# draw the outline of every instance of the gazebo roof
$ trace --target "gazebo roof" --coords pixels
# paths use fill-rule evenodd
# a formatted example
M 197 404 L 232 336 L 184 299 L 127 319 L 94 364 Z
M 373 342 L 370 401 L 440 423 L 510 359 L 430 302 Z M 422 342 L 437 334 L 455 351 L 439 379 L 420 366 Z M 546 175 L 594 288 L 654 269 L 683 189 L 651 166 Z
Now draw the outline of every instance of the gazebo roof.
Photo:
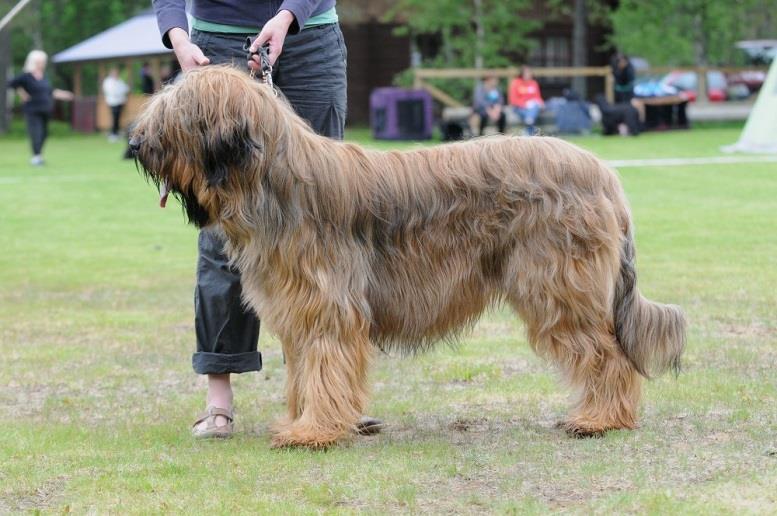
M 75 63 L 79 62 L 152 56 L 168 54 L 172 51 L 163 46 L 154 13 L 150 9 L 128 20 L 91 37 L 73 46 L 54 55 L 52 59 L 53 63 Z

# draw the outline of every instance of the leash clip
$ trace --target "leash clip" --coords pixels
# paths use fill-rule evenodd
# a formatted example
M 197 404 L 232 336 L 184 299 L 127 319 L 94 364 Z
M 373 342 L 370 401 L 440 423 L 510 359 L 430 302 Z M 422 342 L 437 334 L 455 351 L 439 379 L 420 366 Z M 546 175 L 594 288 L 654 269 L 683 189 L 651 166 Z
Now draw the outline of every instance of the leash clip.
M 272 66 L 269 59 L 269 45 L 265 44 L 256 51 L 251 51 L 250 49 L 254 41 L 251 37 L 247 37 L 242 49 L 247 52 L 247 60 L 251 61 L 254 55 L 259 55 L 260 66 L 260 70 L 263 82 L 275 91 L 272 78 Z M 251 72 L 251 76 L 254 77 L 254 72 L 252 68 Z

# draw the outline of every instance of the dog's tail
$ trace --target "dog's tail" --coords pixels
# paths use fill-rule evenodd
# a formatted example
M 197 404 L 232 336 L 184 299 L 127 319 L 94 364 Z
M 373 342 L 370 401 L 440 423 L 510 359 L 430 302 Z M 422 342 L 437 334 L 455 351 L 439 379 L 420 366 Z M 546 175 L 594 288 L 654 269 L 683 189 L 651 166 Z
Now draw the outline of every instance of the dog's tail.
M 630 228 L 622 241 L 620 276 L 616 284 L 613 307 L 614 312 L 615 334 L 620 346 L 640 374 L 647 378 L 660 374 L 670 368 L 677 374 L 680 369 L 680 359 L 685 346 L 686 334 L 686 320 L 682 311 L 678 306 L 655 303 L 642 296 L 637 289 L 635 262 L 635 245 Z

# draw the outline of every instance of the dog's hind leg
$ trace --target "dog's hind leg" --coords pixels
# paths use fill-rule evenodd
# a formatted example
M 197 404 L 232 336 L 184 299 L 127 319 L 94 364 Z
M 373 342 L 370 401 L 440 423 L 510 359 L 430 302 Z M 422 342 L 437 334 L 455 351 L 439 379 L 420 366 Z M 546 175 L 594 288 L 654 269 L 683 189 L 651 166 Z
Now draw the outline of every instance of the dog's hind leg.
M 562 425 L 570 434 L 580 436 L 597 435 L 611 429 L 631 429 L 636 427 L 637 412 L 641 391 L 641 377 L 621 349 L 614 335 L 612 301 L 615 282 L 618 272 L 618 254 L 610 248 L 602 247 L 591 252 L 572 256 L 550 251 L 534 256 L 554 257 L 555 263 L 527 263 L 531 255 L 524 254 L 523 269 L 511 286 L 510 301 L 526 324 L 530 343 L 538 354 L 549 359 L 560 368 L 564 379 L 576 393 L 576 399 L 568 417 Z
M 372 347 L 368 339 L 367 324 L 358 325 L 358 329 L 347 331 L 339 324 L 333 322 L 331 326 L 300 343 L 287 359 L 288 378 L 287 391 L 290 417 L 274 426 L 273 447 L 302 446 L 317 448 L 326 447 L 349 435 L 362 414 L 368 398 L 367 376 Z M 331 331 L 339 327 L 340 331 Z
M 637 413 L 641 392 L 642 378 L 621 350 L 611 332 L 600 329 L 591 329 L 582 334 L 554 336 L 561 344 L 557 361 L 561 367 L 565 379 L 576 392 L 576 399 L 569 415 L 560 425 L 571 435 L 580 437 L 597 436 L 610 429 L 632 429 L 637 427 Z
M 549 358 L 560 369 L 563 379 L 575 392 L 575 401 L 567 419 L 560 425 L 571 435 L 582 437 L 600 435 L 610 429 L 632 429 L 636 427 L 637 411 L 641 393 L 641 377 L 621 350 L 611 330 L 611 324 L 604 319 L 596 322 L 583 323 L 567 308 L 555 306 L 553 301 L 547 299 L 540 305 L 559 318 L 555 324 L 546 326 L 547 321 L 537 321 L 525 316 L 525 302 L 522 310 L 527 326 L 530 342 L 539 355 Z

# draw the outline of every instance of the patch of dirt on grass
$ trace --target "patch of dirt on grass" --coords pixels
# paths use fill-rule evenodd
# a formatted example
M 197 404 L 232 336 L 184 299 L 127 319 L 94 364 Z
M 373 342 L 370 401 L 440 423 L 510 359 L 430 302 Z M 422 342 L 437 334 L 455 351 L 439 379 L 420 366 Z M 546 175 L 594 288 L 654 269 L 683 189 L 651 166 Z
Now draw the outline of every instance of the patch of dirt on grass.
M 390 422 L 382 436 L 357 442 L 357 447 L 372 448 L 384 444 L 446 442 L 461 453 L 451 457 L 449 475 L 423 474 L 416 480 L 420 493 L 413 508 L 434 513 L 476 513 L 480 503 L 493 510 L 497 501 L 516 501 L 534 499 L 558 510 L 579 509 L 599 499 L 622 493 L 682 488 L 683 492 L 692 492 L 694 487 L 728 478 L 734 479 L 766 472 L 775 466 L 774 440 L 764 434 L 762 439 L 754 439 L 752 433 L 769 425 L 757 418 L 732 427 L 724 413 L 685 414 L 663 419 L 656 415 L 645 414 L 642 428 L 631 432 L 616 432 L 597 439 L 580 441 L 568 438 L 552 424 L 561 414 L 547 407 L 531 418 L 499 417 L 485 407 L 478 408 L 469 405 L 446 416 L 412 415 L 401 422 Z
M 5 503 L 10 507 L 11 511 L 35 511 L 45 509 L 49 509 L 56 505 L 62 498 L 61 496 L 67 482 L 67 476 L 61 475 L 47 480 L 32 490 L 16 492 L 12 492 Z
M 67 388 L 62 384 L 21 384 L 13 381 L 6 386 L 0 386 L 0 414 L 4 419 L 21 417 L 30 418 L 41 413 L 45 403 L 54 393 L 64 392 Z
M 488 419 L 484 417 L 478 418 L 457 417 L 452 422 L 448 424 L 448 428 L 453 431 L 458 432 L 484 431 L 488 423 Z
M 746 323 L 742 322 L 721 322 L 715 332 L 718 337 L 726 339 L 738 338 L 751 339 L 777 338 L 777 329 L 769 326 L 763 321 L 751 321 Z
M 517 416 L 503 417 L 492 412 L 485 407 L 478 408 L 474 405 L 468 405 L 466 409 L 470 413 L 485 414 L 478 417 L 454 413 L 448 416 L 418 414 L 401 421 L 386 421 L 387 427 L 380 435 L 382 440 L 389 441 L 394 444 L 422 441 L 441 441 L 456 445 L 479 445 L 511 440 L 516 432 L 532 436 L 539 435 L 551 436 L 557 434 L 560 438 L 564 433 L 555 429 L 555 421 L 561 414 L 539 414 L 535 417 L 526 418 Z

